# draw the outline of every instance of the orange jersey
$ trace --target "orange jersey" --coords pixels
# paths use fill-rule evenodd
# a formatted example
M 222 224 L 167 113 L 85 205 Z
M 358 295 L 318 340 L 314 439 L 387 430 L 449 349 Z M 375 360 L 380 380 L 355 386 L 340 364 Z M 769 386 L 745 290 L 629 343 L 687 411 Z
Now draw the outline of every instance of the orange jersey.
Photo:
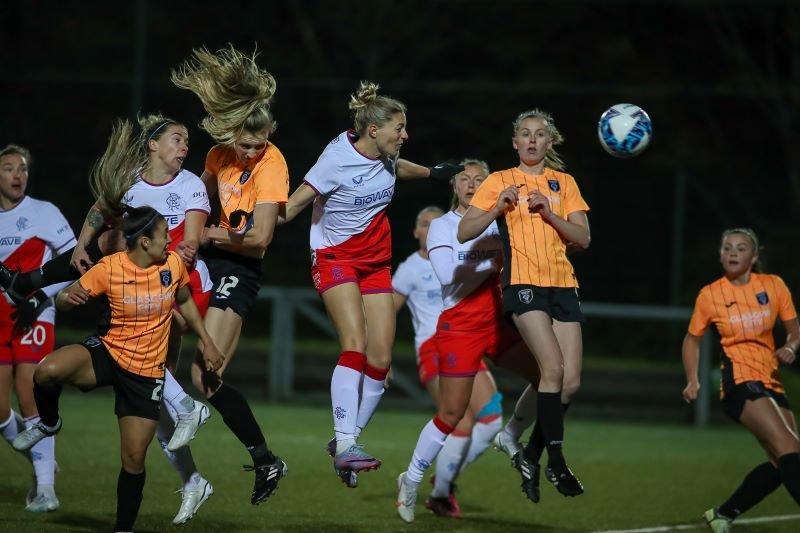
M 237 158 L 233 147 L 226 145 L 216 145 L 208 152 L 205 169 L 207 173 L 216 176 L 221 207 L 219 227 L 242 233 L 248 229 L 248 223 L 257 203 L 284 203 L 288 202 L 289 184 L 288 167 L 282 154 L 275 145 L 269 143 L 262 156 L 253 163 L 246 165 Z M 235 228 L 229 223 L 230 214 L 240 210 L 244 216 Z
M 566 242 L 551 225 L 545 222 L 538 213 L 531 213 L 527 206 L 527 199 L 534 191 L 539 191 L 549 198 L 552 211 L 565 220 L 571 213 L 590 210 L 582 197 L 574 178 L 570 175 L 547 168 L 542 175 L 528 175 L 517 168 L 491 173 L 479 187 L 471 201 L 471 205 L 488 212 L 493 209 L 501 192 L 512 185 L 520 187 L 520 200 L 518 205 L 507 209 L 504 215 L 498 218 L 497 222 L 504 248 L 504 265 L 502 275 L 502 286 L 524 284 L 545 287 L 579 287 L 572 266 L 566 255 Z
M 751 280 L 745 285 L 733 285 L 724 277 L 704 287 L 698 295 L 688 329 L 689 334 L 699 337 L 703 336 L 708 326 L 712 323 L 719 332 L 724 353 L 721 368 L 723 373 L 721 386 L 724 391 L 730 386 L 748 381 L 760 381 L 767 387 L 777 392 L 784 390 L 780 380 L 773 336 L 773 329 L 777 320 L 791 320 L 797 318 L 797 314 L 789 291 L 782 279 L 774 275 L 751 273 Z
M 137 266 L 130 260 L 126 252 L 119 252 L 103 258 L 79 279 L 79 283 L 94 296 L 106 295 L 111 309 L 111 319 L 108 331 L 100 337 L 113 358 L 122 369 L 141 376 L 162 378 L 164 374 L 173 305 L 177 290 L 189 283 L 189 275 L 183 262 L 175 252 L 170 252 L 164 263 L 156 264 L 144 269 Z

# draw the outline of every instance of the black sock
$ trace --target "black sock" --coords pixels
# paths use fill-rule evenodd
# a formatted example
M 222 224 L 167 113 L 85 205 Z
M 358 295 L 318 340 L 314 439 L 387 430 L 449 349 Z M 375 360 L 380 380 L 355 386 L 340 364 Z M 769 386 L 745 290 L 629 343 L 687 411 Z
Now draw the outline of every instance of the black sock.
M 49 386 L 45 386 L 39 385 L 34 379 L 34 395 L 37 408 L 41 423 L 49 427 L 56 427 L 59 417 L 59 400 L 62 388 L 60 384 Z
M 208 400 L 221 414 L 224 422 L 251 454 L 256 466 L 274 461 L 274 457 L 267 447 L 263 434 L 246 400 L 240 392 L 226 383 L 224 383 Z
M 538 396 L 537 407 L 539 414 L 539 420 L 541 423 L 545 446 L 548 452 L 548 467 L 558 467 L 566 465 L 562 452 L 563 436 L 564 432 L 563 425 L 563 415 L 560 398 L 560 392 L 547 393 L 539 391 Z
M 117 492 L 117 513 L 115 531 L 133 531 L 133 526 L 138 514 L 143 495 L 143 489 L 145 482 L 146 475 L 144 471 L 140 474 L 132 474 L 121 468 L 118 479 Z
M 539 463 L 540 459 L 545 447 L 544 435 L 541 428 L 540 418 L 537 417 L 537 420 L 535 424 L 529 441 L 525 448 L 524 454 L 527 460 L 531 462 Z M 567 403 L 562 405 L 562 411 L 565 415 L 571 404 Z
M 719 508 L 719 513 L 728 518 L 733 519 L 752 508 L 781 485 L 780 473 L 769 461 L 759 465 L 747 474 L 741 484 L 728 499 Z
M 784 485 L 797 504 L 800 505 L 800 453 L 789 453 L 778 458 L 778 467 L 780 474 L 781 480 Z

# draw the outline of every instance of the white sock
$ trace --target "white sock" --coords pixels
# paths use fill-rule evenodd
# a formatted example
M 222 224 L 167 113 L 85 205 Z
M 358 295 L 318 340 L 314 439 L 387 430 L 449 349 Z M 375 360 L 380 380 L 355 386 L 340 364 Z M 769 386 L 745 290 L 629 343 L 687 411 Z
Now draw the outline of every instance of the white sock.
M 10 443 L 15 439 L 18 434 L 26 429 L 21 416 L 12 409 L 10 409 L 10 414 L 9 418 L 0 424 L 0 432 L 5 440 Z M 18 452 L 24 455 L 31 462 L 30 450 L 23 452 Z
M 165 374 L 163 396 L 163 402 L 171 407 L 177 413 L 185 414 L 191 412 L 194 408 L 195 403 L 193 398 L 187 394 L 168 369 Z
M 501 430 L 502 424 L 502 420 L 500 416 L 486 423 L 478 421 L 473 428 L 471 435 L 471 440 L 469 448 L 464 457 L 464 459 L 460 466 L 459 474 L 465 470 L 468 466 L 479 458 L 491 445 L 496 434 Z
M 334 428 L 337 441 L 337 453 L 341 452 L 354 443 L 359 399 L 359 383 L 361 379 L 361 373 L 349 367 L 337 365 L 333 373 L 331 381 L 331 393 Z M 345 446 L 345 442 L 350 443 Z
M 174 426 L 171 420 L 163 415 L 159 420 L 156 430 L 156 437 L 164 454 L 178 473 L 185 488 L 188 488 L 194 484 L 193 479 L 195 474 L 199 477 L 198 471 L 193 459 L 189 446 L 184 446 L 174 451 L 168 451 L 167 446 L 174 432 Z
M 470 444 L 470 436 L 450 434 L 447 437 L 436 461 L 436 477 L 434 487 L 431 496 L 436 498 L 447 497 L 450 491 L 450 487 L 456 476 L 461 471 L 459 469 Z
M 53 486 L 55 478 L 55 436 L 49 436 L 41 440 L 30 449 L 30 454 L 37 482 L 37 487 L 40 491 L 43 486 Z M 27 428 L 32 427 L 40 421 L 39 415 L 25 419 Z
M 519 397 L 514 410 L 505 427 L 505 431 L 518 442 L 523 432 L 532 425 L 535 420 L 537 411 L 537 392 L 530 384 Z
M 432 419 L 424 427 L 419 437 L 406 473 L 406 478 L 410 483 L 418 485 L 423 479 L 425 471 L 430 467 L 444 445 L 447 434 L 441 431 L 435 424 Z
M 361 394 L 356 423 L 357 428 L 356 432 L 359 436 L 361 431 L 367 426 L 377 408 L 381 398 L 385 390 L 384 386 L 385 380 L 375 380 L 365 374 L 362 381 Z

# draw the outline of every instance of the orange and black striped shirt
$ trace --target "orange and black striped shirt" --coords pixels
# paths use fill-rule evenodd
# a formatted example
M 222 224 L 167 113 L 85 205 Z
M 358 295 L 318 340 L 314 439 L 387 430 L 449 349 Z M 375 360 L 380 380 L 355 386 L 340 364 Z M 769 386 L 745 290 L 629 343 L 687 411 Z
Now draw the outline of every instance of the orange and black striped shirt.
M 241 233 L 245 230 L 257 203 L 284 203 L 288 202 L 289 184 L 288 167 L 282 154 L 274 144 L 269 143 L 260 158 L 246 165 L 239 160 L 233 147 L 226 145 L 215 145 L 207 155 L 205 169 L 208 174 L 216 176 L 221 207 L 219 227 Z M 230 215 L 238 210 L 249 216 L 243 217 L 235 227 L 230 224 Z
M 777 320 L 794 320 L 797 315 L 789 290 L 781 278 L 774 275 L 751 273 L 749 283 L 742 285 L 733 285 L 725 276 L 702 288 L 698 295 L 688 329 L 689 334 L 699 337 L 703 336 L 708 326 L 713 323 L 720 335 L 723 351 L 721 388 L 723 392 L 733 385 L 748 381 L 760 381 L 767 387 L 777 392 L 784 392 L 779 374 L 773 334 L 773 329 Z
M 551 211 L 565 219 L 572 213 L 580 211 L 589 212 L 589 207 L 584 200 L 574 179 L 571 175 L 546 168 L 542 175 L 528 175 L 517 168 L 491 173 L 481 184 L 471 201 L 471 205 L 484 211 L 493 209 L 501 192 L 514 184 L 520 188 L 519 204 L 511 207 L 497 221 L 504 247 L 504 265 L 502 275 L 502 286 L 522 284 L 543 287 L 579 287 L 572 266 L 566 255 L 566 242 L 550 224 L 546 223 L 538 213 L 528 211 L 527 198 L 537 190 L 549 198 Z
M 106 295 L 111 309 L 111 319 L 108 331 L 100 337 L 114 360 L 122 369 L 140 376 L 162 378 L 164 374 L 169 334 L 172 317 L 172 310 L 177 290 L 189 283 L 189 275 L 181 258 L 174 252 L 170 252 L 164 262 L 143 269 L 134 264 L 124 251 L 103 258 L 80 278 L 79 283 L 94 296 Z

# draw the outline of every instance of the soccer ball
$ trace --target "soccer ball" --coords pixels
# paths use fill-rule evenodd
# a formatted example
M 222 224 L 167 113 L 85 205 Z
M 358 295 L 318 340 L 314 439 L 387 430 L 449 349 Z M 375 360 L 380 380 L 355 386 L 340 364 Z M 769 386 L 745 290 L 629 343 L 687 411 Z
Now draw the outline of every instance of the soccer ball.
M 652 133 L 652 123 L 647 113 L 636 105 L 623 103 L 612 106 L 602 114 L 598 123 L 598 137 L 603 148 L 613 156 L 621 158 L 628 158 L 636 156 L 648 146 Z

